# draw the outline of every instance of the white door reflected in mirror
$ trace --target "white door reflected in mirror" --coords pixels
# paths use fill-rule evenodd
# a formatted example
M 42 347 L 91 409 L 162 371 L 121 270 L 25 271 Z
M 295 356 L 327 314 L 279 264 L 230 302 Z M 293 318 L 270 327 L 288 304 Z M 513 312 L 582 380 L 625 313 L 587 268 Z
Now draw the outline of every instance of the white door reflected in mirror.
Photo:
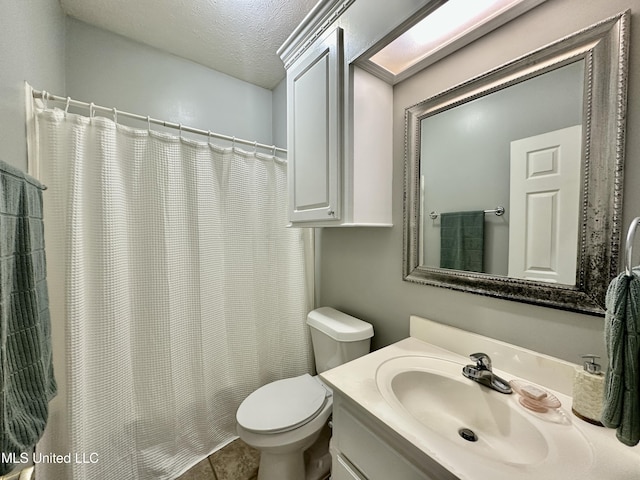
M 580 196 L 582 125 L 570 127 L 511 142 L 510 197 L 511 219 L 509 229 L 509 277 L 572 285 L 576 283 L 577 254 L 576 250 L 580 217 Z

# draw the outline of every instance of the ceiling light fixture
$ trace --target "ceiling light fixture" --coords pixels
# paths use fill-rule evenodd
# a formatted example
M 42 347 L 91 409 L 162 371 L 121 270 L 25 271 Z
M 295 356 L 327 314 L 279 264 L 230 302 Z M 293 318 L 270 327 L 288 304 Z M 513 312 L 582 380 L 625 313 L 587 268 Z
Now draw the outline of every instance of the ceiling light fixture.
M 436 57 L 430 64 L 464 45 L 460 40 L 467 38 L 466 44 L 545 0 L 450 0 L 422 20 L 368 59 L 394 76 L 399 75 L 430 57 Z M 470 37 L 471 32 L 475 32 L 476 36 Z

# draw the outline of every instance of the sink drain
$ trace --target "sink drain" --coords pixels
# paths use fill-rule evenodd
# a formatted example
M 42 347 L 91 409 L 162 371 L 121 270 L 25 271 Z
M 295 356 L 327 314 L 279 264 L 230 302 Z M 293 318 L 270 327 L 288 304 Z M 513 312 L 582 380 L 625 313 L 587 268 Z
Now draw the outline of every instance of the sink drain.
M 478 441 L 478 437 L 475 433 L 475 432 L 470 429 L 466 428 L 462 428 L 458 430 L 458 434 L 465 440 L 472 442 L 474 442 Z

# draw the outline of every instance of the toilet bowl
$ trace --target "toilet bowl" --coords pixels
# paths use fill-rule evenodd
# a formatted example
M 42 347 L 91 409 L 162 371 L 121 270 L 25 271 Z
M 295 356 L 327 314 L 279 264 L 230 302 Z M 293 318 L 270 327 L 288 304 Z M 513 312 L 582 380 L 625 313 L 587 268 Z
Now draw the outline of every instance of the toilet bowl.
M 314 443 L 327 423 L 332 411 L 333 400 L 331 390 L 316 377 L 306 374 L 301 376 L 273 382 L 255 391 L 242 402 L 237 414 L 237 433 L 244 442 L 261 451 L 258 480 L 283 479 L 296 479 L 301 480 L 306 478 L 303 452 Z
M 236 415 L 238 436 L 246 443 L 261 452 L 258 474 L 258 480 L 317 480 L 329 473 L 329 461 L 324 470 L 306 471 L 303 454 L 318 438 L 328 421 L 332 411 L 333 400 L 332 391 L 319 378 L 306 374 L 300 376 L 276 381 L 263 386 L 252 393 L 242 402 Z M 334 367 L 368 353 L 373 330 L 370 324 L 328 307 L 323 307 L 309 313 L 307 321 L 311 329 L 312 343 L 318 373 Z

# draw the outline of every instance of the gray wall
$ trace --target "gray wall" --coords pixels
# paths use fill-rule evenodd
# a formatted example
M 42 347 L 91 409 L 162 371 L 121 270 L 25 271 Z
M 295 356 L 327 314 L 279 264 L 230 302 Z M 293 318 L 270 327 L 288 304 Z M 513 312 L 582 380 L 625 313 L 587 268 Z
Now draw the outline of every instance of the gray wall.
M 65 17 L 58 0 L 35 0 L 23 1 L 1 0 L 0 33 L 0 158 L 23 170 L 27 169 L 24 93 L 25 80 L 37 89 L 138 113 L 267 144 L 274 143 L 274 129 L 273 95 L 271 91 L 236 79 L 211 69 Z M 282 147 L 287 142 L 280 140 Z
M 286 109 L 287 105 L 286 92 L 286 77 L 274 88 L 273 93 L 273 141 L 276 146 L 283 148 L 287 148 L 287 128 Z
M 358 228 L 318 230 L 317 247 L 320 257 L 318 272 L 318 304 L 333 306 L 372 322 L 375 329 L 374 348 L 385 345 L 408 336 L 409 315 L 416 314 L 441 322 L 575 362 L 581 353 L 594 353 L 605 356 L 602 317 L 584 315 L 405 282 L 402 278 L 402 218 L 404 127 L 404 108 L 450 87 L 628 8 L 634 6 L 632 24 L 640 25 L 640 9 L 637 0 L 615 0 L 580 2 L 576 0 L 549 0 L 524 15 L 396 86 L 394 90 L 394 112 L 393 229 Z M 640 122 L 640 109 L 634 108 L 640 96 L 640 28 L 632 28 L 630 68 L 624 201 L 624 231 L 634 216 L 640 215 Z
M 133 41 L 68 17 L 67 22 L 66 62 L 67 94 L 73 98 L 198 128 L 272 145 L 272 91 L 234 78 L 198 64 Z M 143 127 L 139 122 L 128 122 L 134 126 Z
M 24 89 L 24 81 L 28 82 L 35 88 L 65 92 L 64 53 L 64 16 L 58 0 L 0 0 L 0 33 L 0 158 L 22 170 L 27 170 Z

